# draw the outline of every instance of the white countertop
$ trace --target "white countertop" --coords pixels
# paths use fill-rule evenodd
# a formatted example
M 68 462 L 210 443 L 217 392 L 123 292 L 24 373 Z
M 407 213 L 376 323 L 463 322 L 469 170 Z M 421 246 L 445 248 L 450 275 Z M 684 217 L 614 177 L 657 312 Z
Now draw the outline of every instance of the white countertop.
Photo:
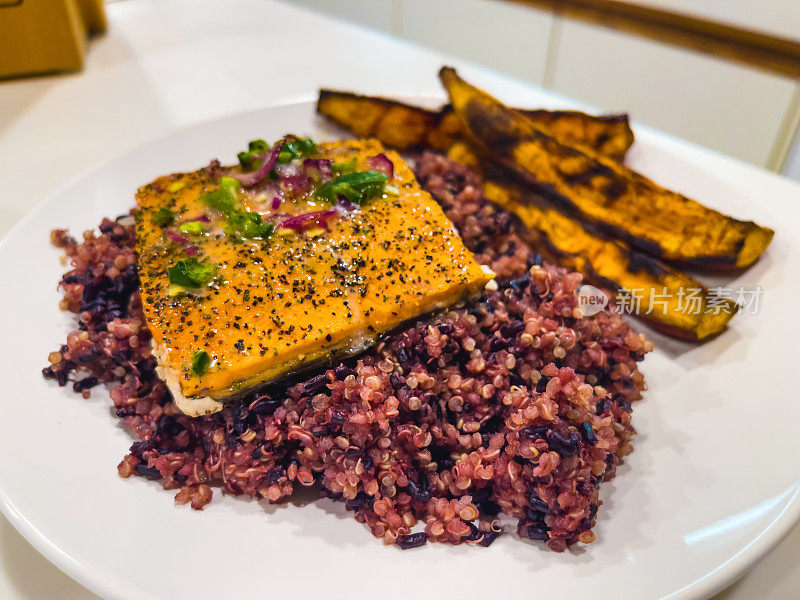
M 82 73 L 0 83 L 0 235 L 4 235 L 25 213 L 67 181 L 97 163 L 177 129 L 217 117 L 297 99 L 313 99 L 319 86 L 388 94 L 442 95 L 435 75 L 443 62 L 458 65 L 467 77 L 485 86 L 502 98 L 528 106 L 565 107 L 571 103 L 557 95 L 389 37 L 268 0 L 226 0 L 225 4 L 208 0 L 128 0 L 107 5 L 111 27 L 108 35 L 92 42 L 87 67 Z M 0 516 L 0 599 L 41 600 L 89 600 L 98 598 L 58 571 L 25 542 L 4 518 Z M 709 171 L 753 198 L 760 198 L 778 213 L 800 200 L 800 186 L 758 169 L 644 128 L 635 128 L 653 142 Z M 800 528 L 796 528 L 761 564 L 714 600 L 742 600 L 796 598 L 800 583 Z

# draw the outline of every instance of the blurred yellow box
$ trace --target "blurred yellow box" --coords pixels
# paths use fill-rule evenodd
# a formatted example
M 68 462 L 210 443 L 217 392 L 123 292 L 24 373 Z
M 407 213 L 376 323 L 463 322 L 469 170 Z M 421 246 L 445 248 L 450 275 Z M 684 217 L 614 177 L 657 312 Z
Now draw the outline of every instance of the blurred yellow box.
M 103 32 L 108 28 L 102 0 L 0 0 L 0 78 L 5 78 L 51 72 L 77 70 L 83 67 L 88 35 Z

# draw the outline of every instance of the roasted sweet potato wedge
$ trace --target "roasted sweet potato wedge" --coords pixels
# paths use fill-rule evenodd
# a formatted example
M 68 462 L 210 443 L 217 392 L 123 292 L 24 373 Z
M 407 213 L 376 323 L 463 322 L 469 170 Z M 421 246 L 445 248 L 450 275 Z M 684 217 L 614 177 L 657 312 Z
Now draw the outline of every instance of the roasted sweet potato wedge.
M 331 119 L 360 137 L 373 137 L 388 145 L 402 151 L 421 148 L 445 151 L 455 139 L 461 138 L 463 134 L 461 122 L 448 105 L 435 112 L 386 98 L 363 96 L 347 92 L 320 90 L 317 106 L 318 113 Z M 563 143 L 584 145 L 613 158 L 621 160 L 634 140 L 626 115 L 593 116 L 576 111 L 521 110 L 524 114 L 541 128 Z
M 481 149 L 539 194 L 597 226 L 607 234 L 622 240 L 650 255 L 685 266 L 719 271 L 740 270 L 753 264 L 768 246 L 774 232 L 749 221 L 737 220 L 660 186 L 641 175 L 583 145 L 578 148 L 562 144 L 530 119 L 461 79 L 452 68 L 445 67 L 439 73 L 455 111 L 469 135 Z
M 438 132 L 441 117 L 439 113 L 412 106 L 389 99 L 357 95 L 351 93 L 326 90 L 320 90 L 317 105 L 317 112 L 347 129 L 359 138 L 376 138 L 384 144 L 401 151 L 419 147 L 429 147 L 441 150 L 449 144 L 433 143 L 430 138 Z M 454 122 L 456 128 L 460 127 L 460 123 Z
M 736 304 L 729 300 L 715 297 L 699 282 L 650 256 L 629 248 L 625 243 L 610 239 L 558 210 L 490 167 L 483 175 L 483 190 L 488 199 L 515 214 L 527 229 L 529 240 L 544 256 L 556 263 L 583 273 L 589 282 L 616 295 L 620 307 L 665 334 L 690 341 L 702 341 L 722 332 L 737 310 Z M 478 170 L 481 162 L 464 142 L 456 142 L 448 151 L 449 158 Z

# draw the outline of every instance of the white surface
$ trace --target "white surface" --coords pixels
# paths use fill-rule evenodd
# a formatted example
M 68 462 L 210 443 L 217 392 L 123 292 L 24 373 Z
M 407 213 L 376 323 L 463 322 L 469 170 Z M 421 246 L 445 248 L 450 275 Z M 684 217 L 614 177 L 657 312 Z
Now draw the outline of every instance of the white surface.
M 637 4 L 647 7 L 676 12 L 713 21 L 724 23 L 765 34 L 800 42 L 800 4 L 795 0 L 627 0 L 633 4 Z
M 549 38 L 553 21 L 552 13 L 521 5 L 495 0 L 402 0 L 402 17 L 400 31 L 404 38 L 483 64 L 526 80 L 542 84 L 547 60 Z
M 784 175 L 800 182 L 800 135 L 797 135 L 795 139 L 783 170 Z
M 796 85 L 795 81 L 729 63 L 718 59 L 593 25 L 562 19 L 554 46 L 556 54 L 552 61 L 553 89 L 595 105 L 626 110 L 637 120 L 761 166 L 767 166 Z
M 453 55 L 480 63 L 528 81 L 541 84 L 545 73 L 551 28 L 554 18 L 551 12 L 500 0 L 291 0 L 289 1 L 341 18 L 391 32 L 415 43 L 447 52 Z
M 730 63 L 724 59 L 696 53 L 603 28 L 587 26 L 533 7 L 504 0 L 289 0 L 346 20 L 358 22 L 493 68 L 531 82 L 551 87 L 590 104 L 612 107 L 623 106 L 642 122 L 772 170 L 779 170 L 785 158 L 786 138 L 798 127 L 797 100 L 790 107 L 789 96 L 800 93 L 795 81 Z M 767 0 L 763 3 L 744 0 L 641 0 L 640 4 L 732 22 L 749 22 L 753 27 L 779 23 L 800 37 L 800 3 L 795 0 Z M 663 105 L 670 105 L 670 111 L 661 111 Z
M 344 19 L 384 31 L 391 32 L 393 25 L 393 4 L 398 4 L 403 0 L 288 0 L 291 2 Z
M 112 33 L 94 47 L 84 75 L 0 84 L 0 218 L 0 225 L 7 229 L 13 221 L 69 177 L 96 162 L 165 133 L 208 118 L 262 106 L 290 97 L 311 96 L 318 84 L 392 93 L 416 90 L 425 94 L 438 89 L 433 76 L 443 58 L 310 15 L 294 21 L 295 12 L 266 2 L 229 2 L 224 17 L 211 2 L 176 2 L 166 5 L 154 1 L 111 4 Z M 690 192 L 703 177 L 693 178 L 693 172 L 711 171 L 717 179 L 706 191 L 720 190 L 721 183 L 779 215 L 785 243 L 796 235 L 798 187 L 754 169 L 640 128 L 632 159 L 667 182 Z M 94 457 L 83 472 L 73 469 L 68 483 L 32 500 L 43 510 L 80 492 L 82 484 L 111 476 L 126 438 L 110 426 L 111 419 L 100 401 L 85 403 L 68 394 L 54 400 L 75 407 L 69 416 L 70 424 L 93 429 L 80 451 Z M 17 535 L 0 526 L 0 557 L 7 576 L 0 579 L 0 598 L 94 598 L 71 584 L 62 589 L 63 577 L 29 552 Z M 800 545 L 796 534 L 731 592 L 723 595 L 726 599 L 793 598 L 800 581 L 792 567 Z M 653 466 L 646 447 L 660 436 L 659 422 L 648 420 L 648 410 L 678 411 L 683 405 L 656 402 L 652 394 L 637 410 L 637 423 L 643 432 L 628 471 L 615 483 L 609 510 L 623 510 L 616 502 L 636 474 L 646 474 Z M 131 511 L 168 514 L 168 533 L 177 521 L 209 526 L 203 516 L 172 509 L 168 494 L 142 482 L 121 482 L 120 501 L 142 500 Z M 565 105 L 558 98 L 473 68 L 463 72 L 508 100 L 532 105 Z M 299 62 L 271 64 L 271 77 L 253 77 L 273 48 L 286 48 L 294 37 L 317 33 L 333 48 L 328 54 L 320 47 L 293 49 Z M 325 517 L 326 527 L 340 528 L 378 557 L 383 551 L 353 522 Z M 512 544 L 516 561 L 525 560 L 537 581 L 553 556 Z M 131 535 L 118 521 L 110 531 L 99 530 L 94 522 L 81 533 L 87 547 L 108 537 Z M 746 460 L 739 475 L 744 487 L 722 499 L 727 503 L 746 502 L 751 471 Z M 638 507 L 621 518 L 605 518 L 600 534 L 614 536 L 613 525 L 636 521 Z M 249 504 L 228 499 L 216 502 L 213 511 L 222 515 L 239 510 L 250 511 Z M 263 559 L 275 532 L 270 532 L 261 543 L 257 572 L 263 573 L 271 564 Z M 744 439 L 773 442 L 783 424 L 765 434 L 751 429 Z M 46 261 L 35 264 L 37 282 L 53 275 L 58 267 Z M 596 544 L 577 559 L 577 569 L 591 564 L 602 544 Z M 251 535 L 250 520 L 237 514 L 237 534 L 245 540 Z M 102 440 L 113 440 L 114 450 L 97 455 L 93 445 Z M 28 347 L 24 355 L 39 367 L 40 349 Z M 403 66 L 402 72 L 384 69 L 387 55 Z M 755 374 L 742 384 L 742 388 L 762 388 Z M 318 508 L 306 507 L 302 522 L 320 515 Z M 720 411 L 717 403 L 704 404 L 691 410 Z M 288 522 L 294 509 L 269 516 Z M 651 385 L 663 393 L 671 387 L 651 378 Z M 670 507 L 684 514 L 691 513 L 691 503 Z M 94 510 L 93 498 L 82 497 L 85 510 Z M 54 439 L 44 435 L 54 454 L 60 456 Z M 196 544 L 219 554 L 204 538 Z M 315 547 L 320 541 L 314 532 L 305 531 Z M 70 207 L 61 207 L 48 216 L 54 219 Z M 664 557 L 661 570 L 669 572 L 672 563 Z M 44 313 L 52 310 L 49 300 L 42 299 Z M 41 157 L 57 157 L 43 167 Z M 737 202 L 735 193 L 720 202 Z M 771 459 L 776 471 L 786 466 Z M 23 466 L 28 459 L 14 450 Z M 102 207 L 89 205 L 82 209 L 89 212 Z M 67 216 L 77 225 L 80 214 Z M 647 597 L 647 587 L 636 598 Z M 103 202 L 122 200 L 103 197 Z M 370 47 L 368 55 L 358 48 Z M 777 334 L 776 341 L 790 336 Z

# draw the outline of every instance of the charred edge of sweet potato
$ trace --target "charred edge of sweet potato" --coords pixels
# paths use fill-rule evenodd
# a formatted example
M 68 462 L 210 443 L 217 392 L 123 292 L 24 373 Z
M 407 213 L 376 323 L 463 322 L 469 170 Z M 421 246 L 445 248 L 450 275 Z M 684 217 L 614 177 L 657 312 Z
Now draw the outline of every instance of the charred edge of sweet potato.
M 631 314 L 653 329 L 668 336 L 685 341 L 699 343 L 705 342 L 716 337 L 725 331 L 729 322 L 736 314 L 736 303 L 726 299 L 722 303 L 726 306 L 724 313 L 727 317 L 721 322 L 722 326 L 708 332 L 699 333 L 703 326 L 709 324 L 707 319 L 701 321 L 696 329 L 685 329 L 665 322 L 646 313 L 633 313 Z M 670 271 L 667 266 L 653 258 L 631 249 L 626 249 L 630 272 L 639 272 L 640 268 L 658 278 Z M 601 287 L 610 286 L 611 290 L 621 289 L 619 283 L 603 277 L 595 271 L 590 261 L 586 259 L 585 274 L 589 282 Z M 708 291 L 703 285 L 703 290 Z
M 438 111 L 425 109 L 388 98 L 362 95 L 346 92 L 320 89 L 316 107 L 317 113 L 327 117 L 360 137 L 376 136 L 383 142 L 403 151 L 413 151 L 427 149 L 445 151 L 453 141 L 463 137 L 463 126 L 448 103 Z M 572 110 L 516 109 L 545 128 L 556 128 L 554 135 L 561 134 L 563 141 L 584 144 L 617 160 L 622 160 L 635 139 L 626 114 L 619 114 L 595 116 Z M 383 121 L 394 111 L 395 118 L 404 115 L 403 122 L 422 124 L 402 131 L 390 127 L 382 132 Z M 586 131 L 563 130 L 561 121 L 572 120 L 580 121 L 584 129 L 593 127 L 600 130 L 587 137 Z M 361 111 L 357 117 L 355 111 Z
M 576 256 L 562 251 L 544 232 L 526 227 L 517 216 L 512 214 L 514 219 L 519 225 L 524 239 L 529 243 L 549 262 L 581 272 L 589 283 L 605 291 L 610 298 L 615 298 L 620 287 L 620 283 L 599 275 L 587 258 L 581 257 L 579 268 Z M 735 304 L 731 301 L 725 300 L 727 317 L 724 326 L 700 337 L 695 330 L 686 329 L 666 323 L 645 313 L 636 312 L 630 314 L 654 330 L 672 338 L 691 343 L 704 343 L 716 337 L 727 330 L 727 323 L 736 315 Z M 666 265 L 644 254 L 634 251 L 629 251 L 629 264 L 639 264 L 654 276 L 667 271 Z
M 533 197 L 495 166 L 483 162 L 483 168 L 478 168 L 483 178 L 483 188 L 490 201 L 498 200 L 490 190 L 501 191 L 504 197 L 519 199 L 525 197 L 546 215 L 550 209 L 558 212 L 563 220 L 571 223 L 589 238 L 597 238 L 601 243 L 612 244 L 619 257 L 618 263 L 624 272 L 639 275 L 643 272 L 652 277 L 654 289 L 659 288 L 671 289 L 664 276 L 677 273 L 675 269 L 653 257 L 628 247 L 623 243 L 608 237 L 590 223 L 583 222 L 548 205 L 546 200 L 542 198 L 543 205 L 533 201 Z M 618 289 L 631 287 L 629 283 L 603 276 L 595 269 L 590 256 L 565 250 L 542 229 L 531 227 L 512 209 L 499 202 L 499 206 L 511 214 L 524 238 L 541 254 L 552 262 L 583 273 L 588 282 L 606 290 L 610 297 L 617 298 Z M 636 312 L 631 314 L 659 332 L 674 338 L 696 343 L 706 341 L 725 331 L 728 323 L 735 315 L 735 303 L 726 300 L 722 303 L 725 307 L 723 316 L 704 314 L 692 328 L 678 326 L 660 319 L 657 313 Z M 464 142 L 453 145 L 448 153 L 450 158 L 468 166 L 476 164 L 480 159 Z M 678 273 L 692 283 L 692 287 L 703 289 L 705 302 L 708 302 L 708 289 L 684 274 Z
M 635 138 L 629 123 L 629 116 L 624 113 L 594 116 L 580 111 L 565 110 L 526 109 L 514 108 L 563 144 L 579 144 L 587 146 L 602 154 L 621 162 L 634 142 Z M 572 120 L 580 122 L 585 131 L 580 132 L 562 128 Z M 445 118 L 456 117 L 452 105 L 448 103 L 441 109 Z M 584 129 L 594 127 L 600 129 L 593 134 L 588 134 Z
M 621 124 L 629 127 L 629 115 L 626 113 L 613 113 L 598 115 L 597 116 L 575 110 L 564 110 L 560 109 L 556 110 L 536 109 L 516 109 L 530 118 L 539 118 L 548 117 L 559 118 L 564 117 L 589 118 L 593 120 L 602 121 L 614 124 Z
M 561 194 L 550 185 L 539 182 L 527 176 L 523 170 L 513 169 L 514 174 L 525 181 L 526 186 L 534 193 L 556 206 L 566 215 L 579 222 L 585 229 L 589 229 L 592 234 L 614 238 L 640 250 L 637 254 L 645 258 L 650 257 L 661 260 L 662 251 L 659 245 L 651 241 L 635 237 L 623 229 L 589 219 L 566 197 Z M 480 155 L 492 165 L 488 173 L 494 179 L 508 179 L 506 173 L 513 170 L 509 166 L 499 161 L 488 152 L 484 151 Z
M 739 246 L 735 257 L 727 256 L 719 256 L 699 257 L 691 260 L 681 261 L 668 261 L 677 268 L 695 271 L 700 273 L 734 275 L 745 272 L 760 260 L 775 234 L 774 230 L 759 225 L 752 221 L 740 221 L 738 222 L 748 226 L 748 231 Z
M 623 228 L 590 219 L 567 197 L 557 191 L 553 186 L 536 181 L 523 171 L 518 169 L 510 169 L 508 165 L 500 164 L 502 168 L 513 170 L 516 176 L 524 180 L 529 188 L 558 207 L 565 213 L 598 231 L 623 242 L 678 269 L 710 274 L 726 274 L 733 275 L 745 272 L 759 260 L 770 243 L 774 235 L 774 231 L 759 225 L 752 221 L 740 221 L 731 217 L 731 221 L 749 225 L 748 231 L 737 247 L 736 253 L 732 255 L 715 255 L 701 256 L 690 259 L 680 260 L 665 258 L 661 246 L 653 241 L 635 236 Z M 749 253 L 749 257 L 740 265 L 744 247 L 749 243 L 755 246 L 755 250 Z M 493 162 L 498 162 L 493 158 L 489 158 Z
M 369 96 L 324 89 L 320 89 L 316 109 L 317 113 L 329 118 L 359 137 L 377 137 L 380 141 L 401 151 L 422 149 L 428 145 L 428 136 L 437 129 L 443 116 L 440 112 L 420 108 L 387 98 Z
M 752 221 L 742 221 L 729 217 L 731 222 L 742 223 L 749 226 L 745 236 L 737 246 L 735 254 L 698 256 L 690 259 L 681 260 L 664 257 L 661 246 L 656 242 L 633 235 L 624 228 L 590 219 L 567 197 L 557 191 L 553 186 L 536 181 L 525 172 L 518 169 L 510 169 L 508 165 L 502 163 L 501 167 L 514 171 L 517 176 L 525 181 L 528 187 L 560 208 L 563 212 L 605 234 L 624 242 L 629 245 L 678 269 L 683 269 L 706 274 L 724 274 L 733 275 L 745 272 L 757 262 L 770 244 L 774 234 L 773 230 L 759 225 Z M 749 244 L 754 249 L 746 254 L 742 251 Z M 742 262 L 742 255 L 749 257 Z
M 629 115 L 626 113 L 613 113 L 598 115 L 593 115 L 580 111 L 575 110 L 559 109 L 552 110 L 546 109 L 534 109 L 512 108 L 515 110 L 534 120 L 551 120 L 568 117 L 571 118 L 577 118 L 618 125 L 618 124 L 629 126 Z M 445 114 L 453 114 L 453 107 L 451 103 L 447 103 L 442 106 L 440 113 Z
M 592 221 L 606 233 L 658 258 L 691 263 L 701 257 L 706 270 L 728 271 L 731 264 L 744 268 L 754 263 L 768 245 L 773 231 L 755 225 L 742 229 L 743 222 L 708 208 L 675 192 L 671 192 L 587 147 L 565 145 L 541 130 L 533 123 L 481 90 L 462 80 L 451 67 L 440 70 L 440 77 L 470 138 L 497 162 L 540 195 L 587 221 Z M 655 228 L 646 240 L 638 233 L 631 233 L 625 223 L 613 223 L 626 215 L 634 222 L 647 214 L 646 200 L 642 196 L 652 194 L 652 200 L 670 203 L 675 213 L 681 214 L 680 203 L 692 204 L 693 210 L 692 219 L 711 219 L 717 229 L 732 234 L 727 243 L 720 246 L 719 251 L 706 255 L 700 250 L 688 252 L 681 248 L 691 239 L 696 247 L 706 242 L 713 232 L 701 237 L 691 238 L 685 232 Z M 597 195 L 602 197 L 602 205 L 608 220 L 599 215 L 593 217 L 584 210 L 589 206 L 599 207 Z M 541 167 L 550 181 L 542 181 L 535 171 Z M 602 179 L 590 187 L 582 188 L 597 177 Z M 713 258 L 718 254 L 725 256 L 725 261 Z M 698 224 L 697 220 L 687 221 L 687 225 Z

